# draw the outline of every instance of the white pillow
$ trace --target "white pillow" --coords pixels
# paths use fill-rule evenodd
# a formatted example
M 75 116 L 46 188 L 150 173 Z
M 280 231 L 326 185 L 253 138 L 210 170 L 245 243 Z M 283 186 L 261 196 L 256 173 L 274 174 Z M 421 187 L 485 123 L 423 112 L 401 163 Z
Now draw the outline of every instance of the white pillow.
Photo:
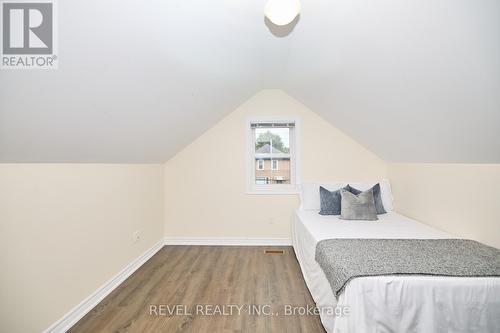
M 342 183 L 331 184 L 313 183 L 303 183 L 299 185 L 300 195 L 301 204 L 300 209 L 305 210 L 320 210 L 320 197 L 319 190 L 320 186 L 322 186 L 330 191 L 334 191 L 339 189 L 343 187 Z
M 306 210 L 320 210 L 320 200 L 319 187 L 322 186 L 330 191 L 335 191 L 349 184 L 355 188 L 364 191 L 374 186 L 375 184 L 380 183 L 381 196 L 382 202 L 386 211 L 393 211 L 393 198 L 389 181 L 386 178 L 379 181 L 367 183 L 357 183 L 351 182 L 330 184 L 314 183 L 303 183 L 299 185 L 301 205 L 299 209 Z
M 394 207 L 393 206 L 393 198 L 389 181 L 387 179 L 383 179 L 375 182 L 365 183 L 345 183 L 345 185 L 349 184 L 353 187 L 362 191 L 367 190 L 372 187 L 379 182 L 380 185 L 381 197 L 384 208 L 387 211 L 393 211 Z

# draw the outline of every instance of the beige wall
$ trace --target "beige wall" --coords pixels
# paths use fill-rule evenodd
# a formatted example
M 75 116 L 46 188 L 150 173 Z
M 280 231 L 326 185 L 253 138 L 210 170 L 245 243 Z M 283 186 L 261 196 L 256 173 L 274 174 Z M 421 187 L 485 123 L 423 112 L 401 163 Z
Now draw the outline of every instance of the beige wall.
M 238 237 L 261 238 L 289 238 L 291 218 L 299 203 L 297 195 L 247 195 L 245 186 L 246 136 L 245 123 L 248 116 L 298 116 L 300 120 L 300 177 L 302 181 L 373 180 L 386 176 L 386 166 L 384 162 L 298 102 L 280 90 L 263 90 L 249 100 L 206 132 L 165 164 L 165 233 L 167 237 Z M 225 182 L 220 182 L 217 175 L 225 175 Z
M 500 249 L 500 165 L 440 164 L 389 164 L 388 171 L 395 199 L 396 211 L 420 221 L 458 236 L 477 240 L 496 247 Z
M 65 314 L 128 264 L 143 253 L 163 236 L 162 212 L 163 172 L 161 165 L 103 165 L 81 164 L 0 164 L 0 261 L 1 265 L 0 282 L 0 331 L 12 333 L 20 332 L 25 333 L 43 331 Z M 141 240 L 133 244 L 132 233 L 137 230 L 141 230 Z
M 0 277 L 0 331 L 17 332 L 39 332 L 51 325 L 150 247 L 162 237 L 216 237 L 289 238 L 291 217 L 299 203 L 297 195 L 249 195 L 245 193 L 246 159 L 246 120 L 248 116 L 294 116 L 300 119 L 299 147 L 300 151 L 299 176 L 302 181 L 369 181 L 388 176 L 391 181 L 397 210 L 403 214 L 456 235 L 475 239 L 500 248 L 500 165 L 387 164 L 281 90 L 264 90 L 257 94 L 186 147 L 164 165 L 46 164 L 0 164 L 0 262 L 2 266 Z M 141 240 L 134 244 L 132 233 L 141 231 Z

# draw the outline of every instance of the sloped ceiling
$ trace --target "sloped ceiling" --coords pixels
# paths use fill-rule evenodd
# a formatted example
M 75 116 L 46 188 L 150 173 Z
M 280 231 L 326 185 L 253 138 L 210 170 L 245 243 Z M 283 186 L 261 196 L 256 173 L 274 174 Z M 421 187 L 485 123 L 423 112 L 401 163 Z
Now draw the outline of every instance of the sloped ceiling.
M 284 31 L 275 28 L 263 19 L 264 0 L 163 1 L 159 0 L 71 0 L 58 2 L 59 69 L 50 71 L 32 70 L 0 70 L 0 162 L 164 162 L 260 89 L 281 88 L 387 161 L 402 162 L 449 162 L 500 163 L 500 1 L 496 0 L 321 0 L 303 0 L 301 17 Z

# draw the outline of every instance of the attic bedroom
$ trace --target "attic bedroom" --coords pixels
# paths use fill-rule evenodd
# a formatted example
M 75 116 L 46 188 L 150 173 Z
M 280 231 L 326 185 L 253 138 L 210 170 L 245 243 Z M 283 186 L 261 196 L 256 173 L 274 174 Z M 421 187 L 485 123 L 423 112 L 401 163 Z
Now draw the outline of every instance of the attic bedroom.
M 282 332 L 333 333 L 396 332 L 500 332 L 500 0 L 352 0 L 164 1 L 0 0 L 0 255 L 0 333 L 185 332 Z

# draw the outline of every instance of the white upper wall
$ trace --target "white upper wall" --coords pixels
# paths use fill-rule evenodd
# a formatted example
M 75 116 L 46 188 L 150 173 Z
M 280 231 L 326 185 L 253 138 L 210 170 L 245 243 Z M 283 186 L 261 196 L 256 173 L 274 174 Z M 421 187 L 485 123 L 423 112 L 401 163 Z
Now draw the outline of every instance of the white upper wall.
M 408 1 L 386 0 L 375 1 L 361 0 L 339 0 L 312 4 L 306 3 L 300 27 L 293 33 L 297 41 L 292 48 L 288 71 L 296 74 L 287 84 L 286 91 L 387 161 L 426 162 L 461 162 L 500 163 L 500 0 L 412 0 Z
M 87 0 L 58 1 L 59 33 L 59 69 L 51 71 L 15 70 L 0 70 L 0 162 L 164 162 L 262 88 L 281 88 L 384 159 L 393 161 L 500 163 L 500 2 L 496 0 L 379 0 L 302 1 L 302 14 L 292 32 L 286 36 L 275 29 L 271 32 L 263 17 L 264 0 L 175 1 Z

